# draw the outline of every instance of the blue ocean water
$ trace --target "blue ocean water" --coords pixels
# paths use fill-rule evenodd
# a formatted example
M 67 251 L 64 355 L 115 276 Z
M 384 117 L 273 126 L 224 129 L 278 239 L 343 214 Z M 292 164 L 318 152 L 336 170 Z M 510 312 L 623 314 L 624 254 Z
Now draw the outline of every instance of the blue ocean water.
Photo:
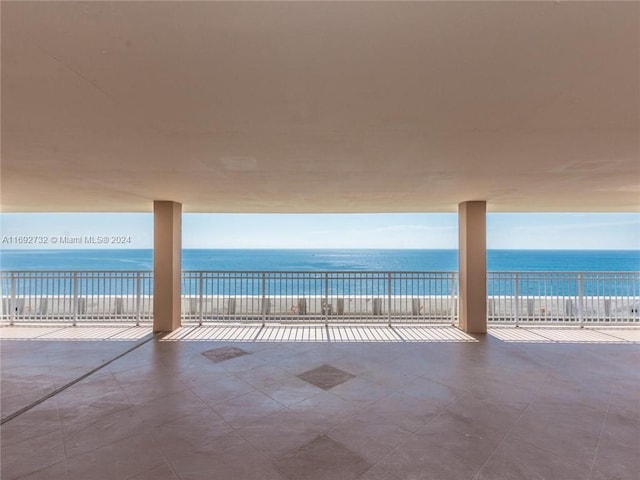
M 183 254 L 183 270 L 256 271 L 457 271 L 457 250 L 236 250 L 184 249 Z M 609 271 L 613 272 L 640 271 L 640 250 L 489 250 L 487 254 L 488 271 Z M 16 250 L 0 250 L 0 270 L 153 270 L 153 253 L 151 249 L 57 250 Z

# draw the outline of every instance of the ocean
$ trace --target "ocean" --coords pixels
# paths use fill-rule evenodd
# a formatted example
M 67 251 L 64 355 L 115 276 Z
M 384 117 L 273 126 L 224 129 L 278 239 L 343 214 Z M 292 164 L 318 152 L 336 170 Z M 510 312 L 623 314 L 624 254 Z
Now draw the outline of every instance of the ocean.
M 184 249 L 183 254 L 183 270 L 250 271 L 342 271 L 346 272 L 365 271 L 419 271 L 452 272 L 458 269 L 457 250 L 409 250 L 403 249 L 381 250 L 280 250 Z M 487 267 L 489 271 L 500 272 L 579 272 L 584 271 L 635 272 L 640 271 L 640 250 L 489 250 L 487 254 Z M 150 271 L 153 267 L 153 253 L 151 249 L 17 250 L 5 249 L 0 252 L 0 270 L 7 271 L 19 270 L 36 271 L 42 270 L 125 271 Z

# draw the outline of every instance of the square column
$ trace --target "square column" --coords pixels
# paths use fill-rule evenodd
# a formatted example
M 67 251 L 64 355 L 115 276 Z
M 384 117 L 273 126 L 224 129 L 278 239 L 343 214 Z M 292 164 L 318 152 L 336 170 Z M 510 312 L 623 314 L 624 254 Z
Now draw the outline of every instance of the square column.
M 458 204 L 459 232 L 459 328 L 468 333 L 487 333 L 487 279 L 486 256 L 486 201 L 469 201 Z
M 182 204 L 170 201 L 154 201 L 154 283 L 153 306 L 154 315 L 153 326 L 153 332 L 165 332 L 172 331 L 181 326 L 181 224 Z

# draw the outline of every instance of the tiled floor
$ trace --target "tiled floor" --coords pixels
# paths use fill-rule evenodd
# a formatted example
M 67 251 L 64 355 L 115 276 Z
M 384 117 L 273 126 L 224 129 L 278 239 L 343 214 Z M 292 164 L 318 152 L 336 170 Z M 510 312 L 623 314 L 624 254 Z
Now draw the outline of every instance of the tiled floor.
M 576 331 L 564 329 L 493 329 L 489 335 L 473 338 L 447 328 L 436 331 L 407 330 L 399 336 L 387 330 L 329 332 L 273 331 L 223 333 L 188 328 L 167 337 L 148 340 L 148 329 L 108 331 L 111 341 L 95 341 L 101 336 L 78 329 L 34 332 L 5 328 L 0 330 L 3 418 L 118 356 L 123 356 L 1 426 L 1 479 L 115 480 L 212 479 L 248 480 L 359 479 L 366 480 L 431 479 L 544 479 L 639 480 L 640 462 L 640 354 L 636 330 Z M 269 342 L 274 335 L 289 336 L 290 342 Z M 315 342 L 310 335 L 325 336 Z

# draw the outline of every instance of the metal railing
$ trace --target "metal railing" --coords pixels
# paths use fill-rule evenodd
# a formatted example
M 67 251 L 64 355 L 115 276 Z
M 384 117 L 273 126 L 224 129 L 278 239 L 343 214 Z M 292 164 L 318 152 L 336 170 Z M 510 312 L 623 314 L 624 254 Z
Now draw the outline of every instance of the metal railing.
M 424 322 L 454 323 L 457 317 L 457 273 L 453 272 L 236 272 L 184 271 L 183 276 L 183 321 L 201 324 L 221 320 L 296 322 Z
M 567 323 L 581 325 L 599 323 L 640 323 L 640 273 L 636 272 L 489 272 L 487 276 L 487 305 L 488 321 L 494 323 L 530 324 L 535 323 Z
M 456 324 L 458 319 L 458 274 L 454 272 L 306 272 L 184 271 L 182 275 L 182 317 L 185 324 L 203 324 L 225 321 L 241 322 L 388 323 L 437 323 Z M 125 322 L 138 324 L 151 322 L 153 317 L 153 273 L 148 271 L 49 271 L 45 272 L 3 271 L 0 275 L 0 318 L 3 324 L 58 322 L 67 324 Z M 488 321 L 495 324 L 567 323 L 577 325 L 599 323 L 640 324 L 640 272 L 489 272 L 487 278 L 487 307 Z
M 153 321 L 153 299 L 152 295 L 153 279 L 151 271 L 2 271 L 0 275 L 1 316 L 3 323 L 13 324 L 23 322 L 61 322 L 75 325 L 81 322 L 105 323 L 124 322 L 139 324 Z

